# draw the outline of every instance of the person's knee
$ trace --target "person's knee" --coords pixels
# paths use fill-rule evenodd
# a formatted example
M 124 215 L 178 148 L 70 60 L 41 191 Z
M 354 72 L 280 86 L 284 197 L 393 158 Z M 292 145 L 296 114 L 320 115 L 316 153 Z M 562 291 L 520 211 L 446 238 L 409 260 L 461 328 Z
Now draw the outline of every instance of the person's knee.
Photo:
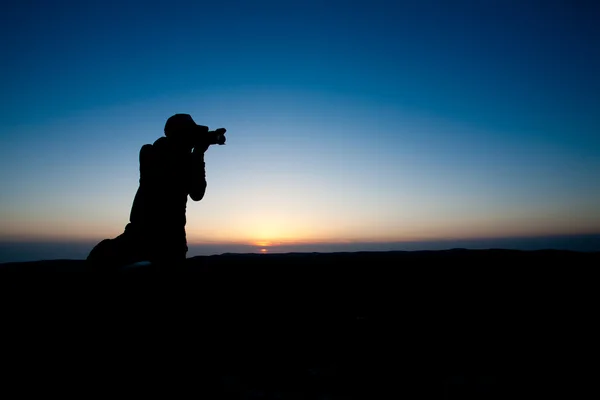
M 143 251 L 140 250 L 140 244 L 136 241 L 124 234 L 123 234 L 113 239 L 107 239 L 103 240 L 94 247 L 86 259 L 93 264 L 115 266 L 124 265 L 139 261 L 147 260 L 149 258 L 144 256 Z
M 100 262 L 111 258 L 112 253 L 114 252 L 112 248 L 112 239 L 104 239 L 95 246 L 90 252 L 87 258 L 88 261 Z

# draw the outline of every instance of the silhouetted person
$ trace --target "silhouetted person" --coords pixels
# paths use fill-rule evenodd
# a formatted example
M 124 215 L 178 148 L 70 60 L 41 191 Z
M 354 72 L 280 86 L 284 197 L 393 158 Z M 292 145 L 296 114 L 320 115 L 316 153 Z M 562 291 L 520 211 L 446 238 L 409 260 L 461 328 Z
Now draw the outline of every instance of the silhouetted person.
M 204 153 L 211 144 L 225 144 L 224 129 L 209 131 L 207 127 L 196 124 L 189 114 L 177 114 L 167 119 L 164 130 L 165 136 L 158 139 L 152 144 L 143 145 L 139 153 L 140 170 L 139 187 L 134 199 L 130 215 L 130 221 L 122 234 L 113 239 L 106 239 L 97 244 L 90 253 L 87 259 L 96 265 L 120 266 L 140 261 L 148 261 L 168 266 L 183 263 L 188 249 L 185 230 L 186 220 L 186 207 L 188 194 L 193 201 L 199 201 L 203 198 L 206 188 Z

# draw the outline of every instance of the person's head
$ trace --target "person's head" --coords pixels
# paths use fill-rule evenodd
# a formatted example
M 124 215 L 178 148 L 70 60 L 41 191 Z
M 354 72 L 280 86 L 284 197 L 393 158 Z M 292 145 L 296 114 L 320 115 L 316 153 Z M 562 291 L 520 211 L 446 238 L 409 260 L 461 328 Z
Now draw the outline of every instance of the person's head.
M 164 129 L 165 136 L 166 136 L 183 145 L 190 148 L 194 145 L 194 141 L 197 135 L 206 134 L 208 131 L 208 127 L 196 124 L 190 114 L 175 114 L 167 119 Z

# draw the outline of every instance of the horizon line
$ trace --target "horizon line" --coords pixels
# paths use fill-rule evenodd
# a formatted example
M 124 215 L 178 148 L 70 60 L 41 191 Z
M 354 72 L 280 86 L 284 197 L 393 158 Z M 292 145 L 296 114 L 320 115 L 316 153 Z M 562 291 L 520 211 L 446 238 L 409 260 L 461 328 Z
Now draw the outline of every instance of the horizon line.
M 295 244 L 285 244 L 273 246 L 259 246 L 255 244 L 241 243 L 188 243 L 187 257 L 219 255 L 226 254 L 251 254 L 316 253 L 408 251 L 437 251 L 454 249 L 483 250 L 489 249 L 508 250 L 563 250 L 581 252 L 600 252 L 600 233 L 592 234 L 577 234 L 542 236 L 465 239 L 448 239 L 394 242 L 322 242 Z M 89 253 L 98 241 L 87 240 L 83 241 L 53 240 L 33 240 L 7 241 L 0 239 L 0 263 L 15 262 L 23 262 L 60 259 L 67 259 L 78 260 L 86 259 Z

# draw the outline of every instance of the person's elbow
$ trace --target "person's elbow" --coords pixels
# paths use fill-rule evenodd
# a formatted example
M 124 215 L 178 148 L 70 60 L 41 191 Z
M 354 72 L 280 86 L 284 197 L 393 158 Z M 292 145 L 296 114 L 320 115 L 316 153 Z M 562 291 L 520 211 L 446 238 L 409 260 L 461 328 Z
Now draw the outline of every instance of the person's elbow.
M 190 193 L 190 197 L 193 201 L 197 202 L 203 199 L 204 195 L 204 192 L 192 192 L 194 193 Z
M 190 190 L 189 195 L 192 200 L 197 202 L 203 199 L 206 189 L 206 183 L 204 183 L 204 184 L 196 186 Z

